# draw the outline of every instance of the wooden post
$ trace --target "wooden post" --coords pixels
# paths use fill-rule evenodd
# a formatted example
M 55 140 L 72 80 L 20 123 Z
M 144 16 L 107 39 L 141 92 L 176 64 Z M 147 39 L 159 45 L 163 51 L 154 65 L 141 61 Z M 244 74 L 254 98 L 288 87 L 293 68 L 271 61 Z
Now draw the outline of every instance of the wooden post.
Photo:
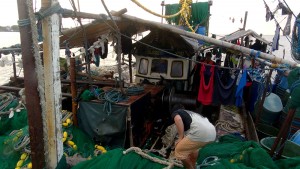
M 70 58 L 70 75 L 71 87 L 72 101 L 72 105 L 73 121 L 75 126 L 79 125 L 78 124 L 77 119 L 77 100 L 76 102 L 77 94 L 76 77 L 75 60 L 75 58 Z
M 32 31 L 30 25 L 24 26 L 19 26 L 20 32 L 21 46 L 22 52 L 22 56 L 24 71 L 24 80 L 26 100 L 26 106 L 28 117 L 29 133 L 30 137 L 31 157 L 32 162 L 33 166 L 33 169 L 38 169 L 45 168 L 44 140 L 43 137 L 43 128 L 42 111 L 40 103 L 40 99 L 38 90 L 38 85 L 37 74 L 35 70 L 35 65 L 34 52 L 32 49 L 33 44 L 32 37 Z M 18 6 L 19 20 L 28 19 L 29 17 L 26 1 L 22 0 L 17 1 Z
M 257 125 L 259 123 L 260 119 L 261 113 L 263 110 L 263 106 L 266 96 L 268 88 L 267 84 L 268 86 L 270 83 L 273 70 L 274 69 L 271 69 L 268 75 L 266 84 L 265 89 L 263 92 L 262 98 L 260 102 L 259 103 L 258 113 L 257 111 L 256 116 L 255 124 Z
M 15 56 L 14 52 L 12 52 L 12 56 L 13 66 L 13 70 L 14 78 L 15 80 L 17 76 L 16 73 L 16 69 Z
M 59 37 L 60 19 L 58 14 L 54 14 L 47 17 L 42 20 L 43 34 L 43 50 L 44 70 L 45 92 L 45 113 L 44 126 L 45 154 L 46 168 L 56 168 L 58 163 L 62 157 L 63 153 L 62 133 L 61 114 L 61 92 L 60 69 L 60 64 L 59 60 L 60 52 L 59 41 Z M 42 0 L 42 11 L 48 8 L 52 5 L 59 2 L 56 0 Z
M 129 69 L 130 83 L 134 82 L 133 81 L 132 74 L 132 55 L 130 51 L 128 55 L 129 61 Z
M 285 120 L 278 134 L 270 151 L 270 154 L 273 158 L 276 149 L 277 149 L 278 144 L 280 143 L 280 148 L 281 148 L 278 153 L 278 154 L 275 155 L 275 158 L 279 158 L 281 155 L 284 148 L 284 145 L 287 139 L 288 134 L 290 126 L 292 122 L 294 115 L 296 111 L 296 109 L 289 109 L 289 111 Z

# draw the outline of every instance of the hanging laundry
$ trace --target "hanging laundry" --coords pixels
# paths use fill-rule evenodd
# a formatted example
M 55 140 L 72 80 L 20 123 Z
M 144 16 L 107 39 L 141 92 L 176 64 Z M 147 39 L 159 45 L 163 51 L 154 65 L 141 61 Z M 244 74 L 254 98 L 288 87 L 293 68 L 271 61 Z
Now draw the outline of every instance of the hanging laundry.
M 93 48 L 96 50 L 94 50 L 94 54 L 95 60 L 94 59 L 96 67 L 99 67 L 100 63 L 100 59 L 101 47 L 97 48 Z
M 273 36 L 272 50 L 273 51 L 278 50 L 280 35 L 280 28 L 279 24 L 277 24 L 274 37 Z
M 198 101 L 204 105 L 210 105 L 212 102 L 212 98 L 214 87 L 214 76 L 215 66 L 213 65 L 203 65 L 205 64 L 201 65 L 200 78 L 200 83 L 198 95 Z M 205 82 L 205 76 L 209 76 L 208 82 Z
M 239 70 L 233 80 L 229 75 L 227 82 L 228 80 L 229 82 L 228 84 L 223 82 L 220 76 L 220 73 L 223 71 L 220 71 L 220 68 L 216 68 L 215 76 L 215 80 L 213 98 L 213 104 L 216 105 L 221 105 L 219 104 L 228 105 L 233 105 L 235 104 L 235 100 L 236 82 L 239 74 Z
M 283 31 L 283 35 L 286 36 L 290 35 L 291 29 L 291 24 L 292 14 L 289 14 L 286 24 Z
M 247 70 L 243 70 L 243 73 L 241 79 L 239 81 L 238 88 L 237 86 L 236 95 L 235 93 L 236 100 L 235 104 L 237 107 L 241 107 L 242 106 L 243 98 L 243 90 L 246 85 L 247 81 Z

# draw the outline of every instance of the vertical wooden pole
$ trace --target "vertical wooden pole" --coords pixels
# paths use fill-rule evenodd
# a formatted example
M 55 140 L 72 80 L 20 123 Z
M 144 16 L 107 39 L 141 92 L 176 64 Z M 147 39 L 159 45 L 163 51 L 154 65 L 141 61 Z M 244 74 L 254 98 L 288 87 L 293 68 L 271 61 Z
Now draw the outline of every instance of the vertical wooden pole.
M 55 168 L 62 157 L 63 153 L 62 135 L 61 112 L 61 91 L 60 70 L 59 55 L 60 57 L 59 37 L 60 19 L 58 14 L 53 14 L 47 17 L 42 20 L 43 34 L 43 49 L 44 63 L 45 97 L 45 116 L 44 123 L 45 131 L 44 135 L 45 145 L 45 154 L 46 168 Z M 42 11 L 48 8 L 52 5 L 59 2 L 56 0 L 42 0 Z
M 73 121 L 75 126 L 79 125 L 78 124 L 77 119 L 77 100 L 76 102 L 77 94 L 76 77 L 75 60 L 75 58 L 70 58 L 70 75 L 71 87 L 72 101 L 72 105 Z
M 289 130 L 291 124 L 296 111 L 296 109 L 289 109 L 289 111 L 285 120 L 275 140 L 270 151 L 270 154 L 273 158 L 276 149 L 277 149 L 278 144 L 280 143 L 280 144 L 281 150 L 280 148 L 278 155 L 277 153 L 276 158 L 279 158 L 281 155 L 283 151 L 285 142 L 286 142 Z
M 258 112 L 256 114 L 256 118 L 255 122 L 256 126 L 260 121 L 260 117 L 263 110 L 263 104 L 265 100 L 268 88 L 268 86 L 270 83 L 273 70 L 272 68 L 269 73 L 267 78 L 268 78 L 266 83 L 265 90 L 263 92 L 262 98 L 260 102 L 259 101 L 259 105 Z
M 13 70 L 14 78 L 15 80 L 17 76 L 16 73 L 16 69 L 15 56 L 14 52 L 12 52 L 12 56 L 13 66 Z
M 132 74 L 132 55 L 130 51 L 128 55 L 129 61 L 129 69 L 130 83 L 134 82 L 133 81 Z
M 35 70 L 35 63 L 34 54 L 32 48 L 33 44 L 32 37 L 32 31 L 30 25 L 29 25 L 19 27 L 20 31 L 21 46 L 22 52 L 22 56 L 24 71 L 24 80 L 26 100 L 26 107 L 28 115 L 29 130 L 30 138 L 31 154 L 31 158 L 33 166 L 33 169 L 38 169 L 45 168 L 44 140 L 43 139 L 43 128 L 42 111 L 40 103 L 40 99 L 38 90 L 38 85 L 37 74 Z M 29 18 L 28 10 L 27 6 L 26 1 L 22 0 L 17 0 L 18 7 L 19 19 L 21 20 Z

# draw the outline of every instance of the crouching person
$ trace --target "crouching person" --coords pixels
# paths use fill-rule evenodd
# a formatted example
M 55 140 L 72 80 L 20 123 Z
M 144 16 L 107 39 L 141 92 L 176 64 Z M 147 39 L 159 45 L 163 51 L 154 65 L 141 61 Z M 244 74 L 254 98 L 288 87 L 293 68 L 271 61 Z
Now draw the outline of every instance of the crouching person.
M 216 131 L 214 125 L 210 123 L 208 119 L 194 112 L 187 110 L 185 110 L 183 105 L 177 104 L 173 106 L 171 112 L 171 116 L 175 123 L 177 130 L 179 138 L 175 143 L 175 154 L 176 158 L 182 161 L 185 168 L 190 169 L 196 169 L 196 161 L 198 157 L 198 152 L 200 148 L 213 141 L 216 139 Z

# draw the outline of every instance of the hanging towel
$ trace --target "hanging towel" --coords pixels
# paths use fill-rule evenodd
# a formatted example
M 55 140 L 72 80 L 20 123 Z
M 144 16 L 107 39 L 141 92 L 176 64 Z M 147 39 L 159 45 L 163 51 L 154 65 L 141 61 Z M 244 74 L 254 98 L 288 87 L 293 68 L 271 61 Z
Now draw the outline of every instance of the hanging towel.
M 288 17 L 286 24 L 283 31 L 283 35 L 286 36 L 290 35 L 291 29 L 291 24 L 292 14 L 289 14 Z
M 273 36 L 272 50 L 273 51 L 278 50 L 280 35 L 280 28 L 279 24 L 277 24 L 274 37 Z
M 212 102 L 212 98 L 214 87 L 213 88 L 214 82 L 214 74 L 215 66 L 213 65 L 204 65 L 204 63 L 201 67 L 200 76 L 200 83 L 198 95 L 198 101 L 204 105 L 210 105 Z M 207 82 L 205 82 L 205 75 L 207 78 Z
M 216 105 L 221 105 L 219 104 L 228 105 L 234 105 L 235 103 L 235 99 L 236 83 L 239 72 L 238 70 L 238 72 L 234 79 L 232 79 L 229 75 L 228 79 L 230 80 L 222 81 L 222 79 L 220 76 L 220 72 L 216 70 L 220 68 L 216 68 L 214 89 L 213 98 L 213 104 Z M 229 81 L 229 83 L 226 83 L 226 81 Z
M 247 75 L 247 71 L 245 70 L 243 70 L 243 73 L 238 85 L 235 96 L 236 98 L 236 100 L 235 104 L 237 107 L 241 107 L 242 106 L 243 96 L 243 89 L 245 86 L 247 81 L 246 79 Z

